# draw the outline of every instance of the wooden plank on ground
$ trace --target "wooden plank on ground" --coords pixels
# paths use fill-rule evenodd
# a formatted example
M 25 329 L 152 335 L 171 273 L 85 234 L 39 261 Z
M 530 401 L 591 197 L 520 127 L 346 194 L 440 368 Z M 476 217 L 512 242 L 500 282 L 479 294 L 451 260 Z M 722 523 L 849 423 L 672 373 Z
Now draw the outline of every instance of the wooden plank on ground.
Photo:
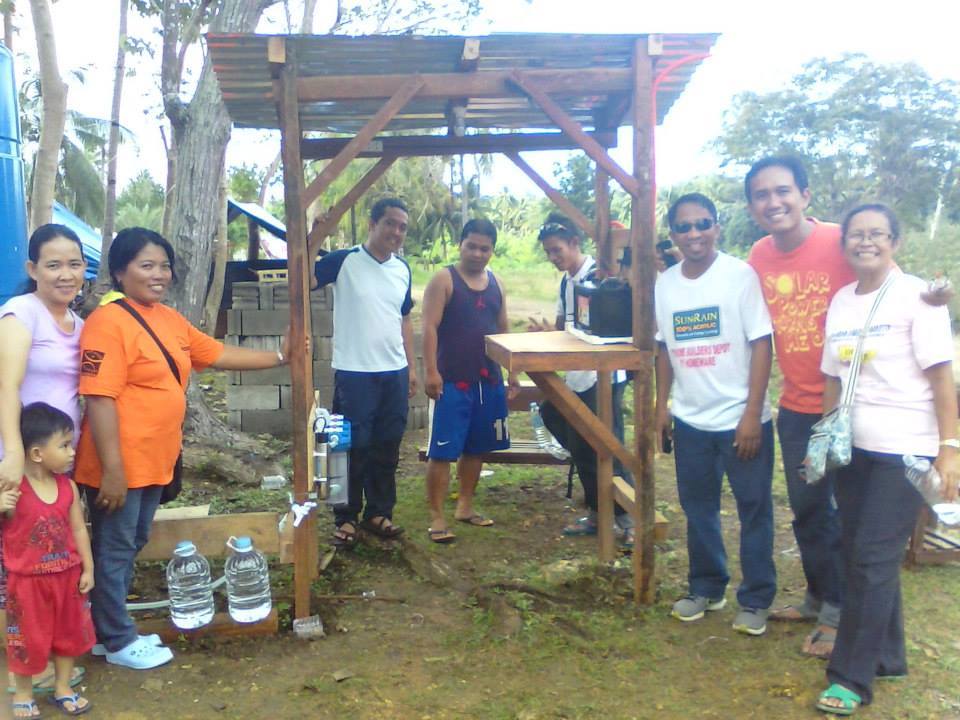
M 162 507 L 157 510 L 154 516 L 154 520 L 176 520 L 209 516 L 209 504 L 204 505 L 188 506 L 169 508 Z
M 265 619 L 256 623 L 237 623 L 226 613 L 217 613 L 209 625 L 193 630 L 184 630 L 175 626 L 168 617 L 144 619 L 137 622 L 138 632 L 142 634 L 158 633 L 164 643 L 171 643 L 184 638 L 191 640 L 208 637 L 215 637 L 219 638 L 269 636 L 276 635 L 279 630 L 278 614 L 275 607 Z
M 619 505 L 630 512 L 635 502 L 635 489 L 626 482 L 624 478 L 617 476 L 613 476 L 613 482 L 614 498 Z M 669 526 L 668 522 L 661 512 L 655 510 L 654 529 L 654 539 L 658 542 L 662 542 L 666 540 Z
M 152 527 L 150 540 L 138 555 L 138 560 L 169 560 L 177 543 L 183 540 L 191 540 L 205 557 L 224 557 L 227 553 L 226 543 L 230 536 L 251 536 L 254 546 L 262 552 L 276 555 L 280 550 L 278 529 L 279 515 L 274 512 L 257 512 L 162 520 L 155 519 Z

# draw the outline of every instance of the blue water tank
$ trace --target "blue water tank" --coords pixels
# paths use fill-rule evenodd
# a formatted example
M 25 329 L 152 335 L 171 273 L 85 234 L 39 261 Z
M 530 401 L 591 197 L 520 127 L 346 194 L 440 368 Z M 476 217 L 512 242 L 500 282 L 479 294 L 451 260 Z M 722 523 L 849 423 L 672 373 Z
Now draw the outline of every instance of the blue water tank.
M 20 290 L 26 278 L 24 264 L 27 259 L 28 235 L 24 179 L 24 167 L 21 152 L 21 137 L 18 102 L 12 54 L 4 45 L 0 44 L 0 303 L 4 302 Z

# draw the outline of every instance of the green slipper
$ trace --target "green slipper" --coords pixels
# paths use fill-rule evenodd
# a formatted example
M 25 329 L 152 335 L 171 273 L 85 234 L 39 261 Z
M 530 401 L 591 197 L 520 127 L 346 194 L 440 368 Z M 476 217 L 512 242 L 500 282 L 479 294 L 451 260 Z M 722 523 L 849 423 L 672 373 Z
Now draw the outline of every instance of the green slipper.
M 821 694 L 816 705 L 817 709 L 827 713 L 844 716 L 849 716 L 854 714 L 861 704 L 862 700 L 860 696 L 851 690 L 841 685 L 834 683 L 828 689 Z M 823 701 L 830 699 L 838 700 L 842 703 L 838 705 L 827 704 Z

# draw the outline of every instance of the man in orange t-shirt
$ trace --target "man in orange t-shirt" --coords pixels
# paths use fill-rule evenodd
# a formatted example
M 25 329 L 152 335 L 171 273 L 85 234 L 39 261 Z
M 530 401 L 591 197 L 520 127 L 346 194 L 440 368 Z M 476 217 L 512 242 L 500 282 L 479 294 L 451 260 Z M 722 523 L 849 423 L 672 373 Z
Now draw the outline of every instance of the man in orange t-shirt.
M 758 274 L 774 327 L 774 344 L 784 383 L 777 418 L 777 432 L 780 442 L 790 505 L 794 515 L 793 527 L 808 588 L 803 603 L 772 612 L 770 620 L 817 621 L 817 626 L 804 641 L 803 653 L 827 658 L 833 647 L 843 594 L 843 572 L 841 564 L 839 518 L 833 502 L 834 478 L 832 473 L 816 484 L 807 484 L 800 471 L 813 424 L 820 419 L 825 382 L 820 369 L 826 313 L 834 293 L 856 279 L 841 251 L 840 227 L 804 216 L 810 200 L 806 171 L 797 158 L 771 156 L 755 163 L 745 178 L 745 193 L 754 222 L 771 234 L 755 243 L 747 260 Z

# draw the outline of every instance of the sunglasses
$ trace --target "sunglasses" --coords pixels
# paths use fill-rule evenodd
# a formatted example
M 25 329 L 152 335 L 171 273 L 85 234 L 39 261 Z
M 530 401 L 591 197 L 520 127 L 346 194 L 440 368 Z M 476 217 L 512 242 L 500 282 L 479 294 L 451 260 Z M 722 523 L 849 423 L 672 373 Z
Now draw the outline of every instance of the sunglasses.
M 552 235 L 572 236 L 574 233 L 570 228 L 563 224 L 555 222 L 543 224 L 539 230 L 540 237 Z
M 688 233 L 695 228 L 701 232 L 706 231 L 714 227 L 717 223 L 711 218 L 703 218 L 691 223 L 687 222 L 674 224 L 672 228 L 675 233 L 680 234 L 684 234 Z

